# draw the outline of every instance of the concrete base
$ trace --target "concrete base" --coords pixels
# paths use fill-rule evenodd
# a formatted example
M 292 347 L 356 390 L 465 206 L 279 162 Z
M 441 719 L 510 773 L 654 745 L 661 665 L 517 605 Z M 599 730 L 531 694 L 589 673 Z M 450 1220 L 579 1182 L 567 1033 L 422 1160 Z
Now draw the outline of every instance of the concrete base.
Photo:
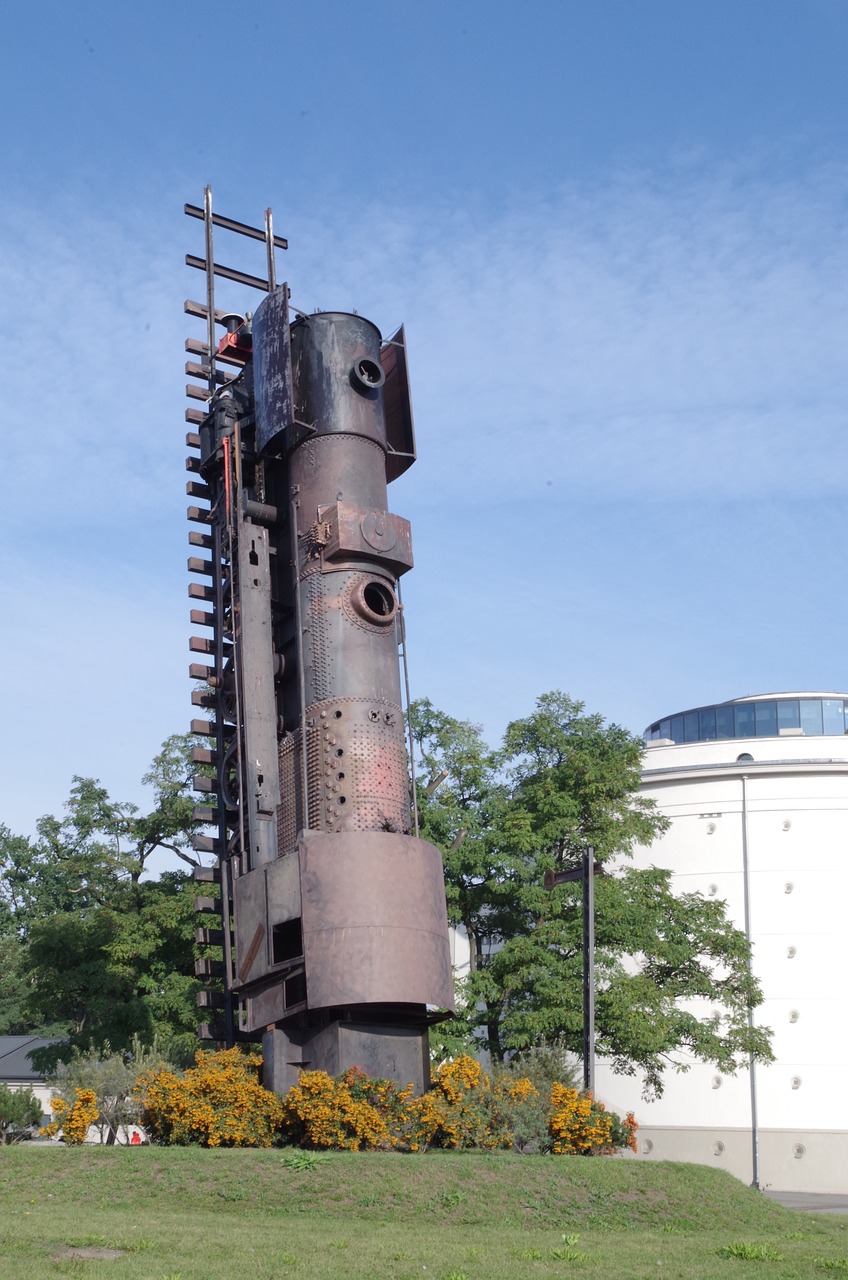
M 281 1095 L 297 1083 L 300 1070 L 321 1070 L 336 1076 L 351 1066 L 359 1066 L 369 1075 L 393 1080 L 404 1086 L 411 1083 L 416 1094 L 421 1094 L 429 1085 L 429 1045 L 427 1027 L 402 1027 L 372 1023 L 334 1021 L 325 1027 L 301 1029 L 275 1029 L 263 1034 L 264 1086 Z
M 758 1144 L 759 1187 L 787 1192 L 848 1194 L 848 1132 L 842 1131 L 760 1129 Z M 748 1184 L 753 1182 L 753 1147 L 751 1129 L 641 1126 L 637 1135 L 638 1151 L 635 1157 L 627 1153 L 629 1158 L 677 1161 L 710 1165 L 724 1169 Z

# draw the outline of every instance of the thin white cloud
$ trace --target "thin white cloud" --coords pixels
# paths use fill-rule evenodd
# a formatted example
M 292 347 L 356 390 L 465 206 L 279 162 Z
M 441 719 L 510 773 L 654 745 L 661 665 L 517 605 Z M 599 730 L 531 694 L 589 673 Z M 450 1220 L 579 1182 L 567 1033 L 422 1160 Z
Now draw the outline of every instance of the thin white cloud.
M 650 719 L 633 692 L 635 678 L 663 688 L 684 640 L 678 631 L 647 638 L 615 628 L 616 608 L 601 605 L 605 592 L 557 542 L 570 503 L 582 502 L 591 539 L 602 543 L 605 531 L 592 523 L 591 503 L 632 502 L 653 515 L 666 503 L 841 496 L 846 408 L 844 336 L 848 317 L 848 233 L 843 214 L 848 173 L 820 168 L 801 181 L 770 182 L 733 169 L 705 172 L 695 160 L 661 176 L 622 175 L 595 189 L 563 189 L 553 197 L 495 214 L 449 206 L 305 210 L 280 229 L 293 245 L 285 267 L 298 307 L 355 308 L 384 327 L 407 322 L 420 461 L 398 486 L 397 509 L 412 517 L 419 561 L 410 595 L 425 611 L 412 638 L 417 691 L 455 698 L 473 689 L 471 705 L 447 708 L 497 725 L 528 710 L 527 692 L 559 683 L 604 705 L 617 719 Z M 153 234 L 144 209 L 114 220 L 79 206 L 51 212 L 0 202 L 0 277 L 6 312 L 6 382 L 2 399 L 4 592 L 10 624 L 0 635 L 0 660 L 13 675 L 4 803 L 25 830 L 39 813 L 60 808 L 72 772 L 99 773 L 121 795 L 139 777 L 160 740 L 189 720 L 183 559 L 183 338 L 193 329 L 180 310 L 201 279 L 180 267 L 185 249 L 200 252 L 200 224 L 176 217 Z M 532 632 L 531 662 L 515 675 L 516 649 L 525 646 L 521 604 L 551 598 L 557 603 L 547 629 Z M 777 651 L 769 656 L 770 681 L 780 681 Z M 711 642 L 706 631 L 698 661 L 708 660 Z M 587 599 L 595 611 L 572 622 Z M 438 607 L 450 598 L 450 628 Z
M 483 224 L 453 214 L 371 211 L 335 238 L 332 253 L 306 265 L 315 300 L 367 291 L 390 313 L 406 316 L 411 336 L 417 411 L 441 448 L 449 439 L 454 472 L 463 486 L 470 466 L 490 493 L 530 488 L 540 472 L 606 495 L 637 496 L 668 482 L 680 494 L 795 492 L 839 485 L 836 463 L 846 420 L 843 336 L 848 318 L 848 239 L 842 214 L 848 174 L 824 170 L 804 184 L 771 185 L 725 176 L 685 176 L 658 188 L 631 178 L 587 194 L 564 192 L 558 200 Z M 367 222 L 375 243 L 362 260 Z

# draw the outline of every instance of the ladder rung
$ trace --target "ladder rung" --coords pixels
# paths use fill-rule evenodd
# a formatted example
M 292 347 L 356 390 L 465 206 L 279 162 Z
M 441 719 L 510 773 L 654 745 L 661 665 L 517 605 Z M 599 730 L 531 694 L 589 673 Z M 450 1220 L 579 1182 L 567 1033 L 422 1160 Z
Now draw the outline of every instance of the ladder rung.
M 220 865 L 207 867 L 199 866 L 195 866 L 193 870 L 193 878 L 197 883 L 212 884 L 221 884 L 221 869 Z M 195 812 L 201 811 L 197 806 Z
M 219 914 L 221 909 L 220 899 L 214 898 L 211 896 L 196 896 L 194 900 L 194 910 L 198 913 L 210 913 Z
M 185 393 L 188 398 L 200 400 L 207 402 L 212 398 L 208 388 L 203 388 L 190 384 L 186 384 Z
M 209 524 L 211 521 L 211 511 L 205 508 L 201 508 L 194 506 L 187 507 L 187 519 L 192 522 Z
M 185 409 L 185 421 L 194 425 L 202 425 L 208 415 L 201 410 L 190 408 Z
M 198 945 L 223 946 L 224 938 L 224 933 L 222 929 L 213 929 L 197 928 L 195 932 L 195 943 Z
M 224 933 L 223 929 L 195 929 L 195 941 L 199 947 L 223 947 L 224 943 Z
M 220 841 L 214 839 L 210 836 L 191 836 L 191 847 L 198 854 L 218 854 Z M 208 901 L 214 902 L 213 896 Z
M 267 242 L 266 233 L 262 230 L 250 226 L 216 213 L 211 213 L 211 220 L 214 225 L 247 237 Z M 203 208 L 186 203 L 184 207 L 185 214 L 202 220 L 205 220 L 205 213 Z M 288 242 L 284 237 L 273 235 L 273 243 L 276 247 L 286 250 L 288 246 Z
M 195 975 L 198 977 L 223 977 L 225 972 L 223 960 L 200 959 L 195 961 Z
M 184 312 L 187 314 L 196 318 L 206 319 L 208 315 L 208 309 L 205 303 L 187 299 L 184 303 Z M 222 321 L 228 313 L 216 308 L 214 314 L 216 321 Z
M 215 676 L 215 672 L 214 668 L 199 664 L 193 663 L 189 665 L 189 677 L 194 680 L 205 681 L 209 684 Z
M 212 561 L 197 557 L 188 557 L 187 562 L 188 571 L 194 573 L 212 576 L 214 572 L 214 566 Z
M 197 1032 L 197 1036 L 200 1041 L 216 1046 L 216 1048 L 224 1049 L 226 1046 L 226 1034 L 224 1029 L 219 1023 L 210 1023 L 206 1022 L 198 1025 Z
M 211 500 L 213 495 L 211 487 L 196 481 L 188 481 L 186 485 L 186 492 L 188 496 L 202 499 Z
M 191 844 L 194 851 L 200 853 L 207 853 L 219 855 L 220 847 L 220 842 L 211 837 L 199 834 L 194 834 L 191 839 Z M 209 898 L 209 901 L 215 903 L 217 900 Z
M 190 754 L 191 763 L 214 765 L 217 761 L 217 752 L 208 748 L 198 747 L 192 747 Z
M 201 469 L 201 463 L 198 457 L 191 456 L 187 457 L 185 462 L 186 470 L 193 473 L 199 473 Z
M 199 449 L 201 446 L 200 435 L 197 433 L 190 432 L 186 434 L 185 441 L 187 447 Z
M 185 367 L 185 373 L 189 376 L 194 376 L 208 380 L 209 376 L 209 364 L 196 364 L 192 362 L 186 362 Z M 238 375 L 230 375 L 221 371 L 215 371 L 215 380 L 217 384 L 223 385 L 232 380 L 232 377 Z
M 193 690 L 191 694 L 191 699 L 192 705 L 209 709 L 214 709 L 216 700 L 215 694 L 199 690 Z
M 190 636 L 189 641 L 189 648 L 190 652 L 203 654 L 214 656 L 216 652 L 216 645 L 214 640 L 207 637 Z
M 214 613 L 208 612 L 204 610 L 192 609 L 190 612 L 190 624 L 213 627 L 216 625 L 216 619 Z
M 195 791 L 203 793 L 215 793 L 218 789 L 218 780 L 204 775 L 196 775 L 192 781 L 192 786 Z
M 196 546 L 206 549 L 212 549 L 213 542 L 211 534 L 192 530 L 189 532 L 188 539 L 189 545 Z
M 214 601 L 214 589 L 210 586 L 193 582 L 189 584 L 188 593 L 189 599 L 197 599 L 209 602 Z
M 218 810 L 210 806 L 195 805 L 192 812 L 192 820 L 208 824 L 214 823 L 218 816 Z M 220 883 L 221 875 L 219 867 L 194 867 L 194 880 L 209 883 Z
M 214 275 L 250 287 L 266 292 L 270 289 L 269 281 L 225 266 L 217 263 L 212 262 L 212 271 Z M 207 260 L 191 254 L 185 254 L 185 265 L 207 272 Z
M 211 990 L 205 989 L 196 992 L 196 1004 L 198 1008 L 207 1009 L 218 1009 L 223 1008 L 225 1003 L 223 993 Z
M 203 719 L 192 719 L 190 723 L 190 733 L 200 736 L 216 736 L 216 726 L 214 721 Z
M 190 338 L 185 340 L 185 348 L 186 352 L 208 359 L 209 352 L 209 348 L 207 343 Z M 215 359 L 216 363 L 223 363 L 235 366 L 239 369 L 244 368 L 244 363 L 242 359 L 236 358 L 230 355 L 216 352 Z

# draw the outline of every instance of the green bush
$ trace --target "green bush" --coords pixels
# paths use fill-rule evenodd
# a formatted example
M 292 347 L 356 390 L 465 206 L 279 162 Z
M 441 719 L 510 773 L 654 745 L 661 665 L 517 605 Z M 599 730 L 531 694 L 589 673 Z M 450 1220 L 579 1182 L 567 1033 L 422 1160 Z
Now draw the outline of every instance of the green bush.
M 0 1084 L 0 1141 L 4 1146 L 32 1138 L 36 1129 L 40 1126 L 42 1115 L 42 1106 L 30 1088 L 12 1091 L 4 1084 Z
M 516 1056 L 494 1070 L 493 1083 L 496 1092 L 509 1097 L 508 1110 L 513 1149 L 520 1154 L 540 1154 L 551 1152 L 552 1140 L 549 1124 L 551 1108 L 550 1102 L 551 1086 L 556 1082 L 576 1088 L 576 1072 L 563 1043 L 558 1043 L 530 1050 L 523 1056 Z M 529 1081 L 532 1090 L 516 1086 L 519 1081 Z
M 120 1130 L 139 1120 L 139 1106 L 133 1092 L 140 1076 L 167 1068 L 171 1065 L 161 1053 L 155 1039 L 153 1046 L 145 1046 L 136 1035 L 128 1051 L 114 1053 L 107 1042 L 101 1051 L 92 1046 L 86 1051 L 75 1048 L 68 1061 L 59 1063 L 47 1082 L 55 1097 L 69 1108 L 73 1106 L 80 1091 L 91 1091 L 95 1096 L 98 1115 L 94 1122 L 100 1132 L 101 1141 L 110 1145 L 118 1141 Z

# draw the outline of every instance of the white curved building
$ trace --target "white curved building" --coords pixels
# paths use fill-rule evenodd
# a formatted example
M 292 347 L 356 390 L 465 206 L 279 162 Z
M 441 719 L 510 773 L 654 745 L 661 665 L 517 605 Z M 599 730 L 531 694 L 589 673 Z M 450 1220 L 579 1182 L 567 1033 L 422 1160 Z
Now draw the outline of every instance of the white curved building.
M 752 938 L 754 970 L 766 996 L 753 1021 L 772 1028 L 775 1063 L 729 1077 L 697 1062 L 684 1075 L 667 1071 L 664 1095 L 657 1102 L 642 1101 L 638 1081 L 615 1075 L 599 1060 L 595 1090 L 613 1110 L 637 1112 L 640 1157 L 717 1164 L 749 1182 L 782 1190 L 848 1192 L 848 1007 L 845 958 L 848 929 L 848 694 L 811 692 L 752 696 L 663 718 L 647 729 L 642 789 L 672 821 L 668 833 L 636 857 L 637 864 L 670 868 L 678 891 L 695 891 L 726 901 L 732 918 Z

